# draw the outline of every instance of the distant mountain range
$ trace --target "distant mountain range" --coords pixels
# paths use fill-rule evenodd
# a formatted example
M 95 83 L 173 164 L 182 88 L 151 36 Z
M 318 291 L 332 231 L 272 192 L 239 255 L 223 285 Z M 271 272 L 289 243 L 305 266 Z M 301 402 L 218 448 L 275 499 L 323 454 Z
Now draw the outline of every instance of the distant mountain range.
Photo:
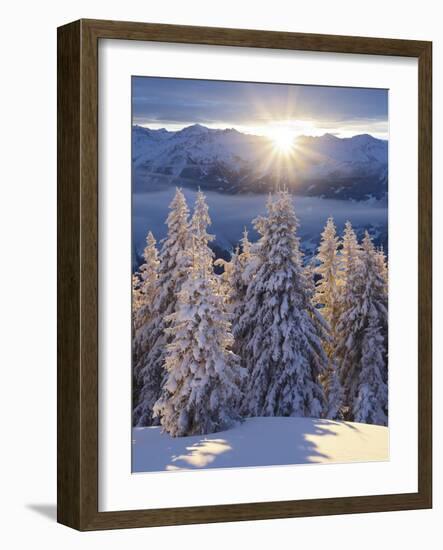
M 385 200 L 387 196 L 388 176 L 388 142 L 366 134 L 342 139 L 328 133 L 319 137 L 299 136 L 294 142 L 292 155 L 280 155 L 269 138 L 244 134 L 234 129 L 212 129 L 196 124 L 174 132 L 165 129 L 153 130 L 138 126 L 132 127 L 132 148 L 134 188 L 136 192 L 158 190 L 170 185 L 176 185 L 231 194 L 266 193 L 284 185 L 296 194 L 319 197 L 362 201 L 369 200 Z

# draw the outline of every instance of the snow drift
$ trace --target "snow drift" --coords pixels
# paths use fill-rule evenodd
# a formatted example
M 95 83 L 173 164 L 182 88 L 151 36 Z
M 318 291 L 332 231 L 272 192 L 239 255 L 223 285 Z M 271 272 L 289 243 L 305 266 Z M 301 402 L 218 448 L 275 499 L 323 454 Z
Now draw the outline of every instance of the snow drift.
M 132 472 L 141 472 L 193 470 L 208 468 L 223 468 L 298 464 L 364 462 L 389 460 L 389 429 L 382 426 L 308 418 L 282 417 L 261 417 L 248 419 L 228 430 L 208 435 L 172 438 L 158 427 L 133 428 L 133 437 Z

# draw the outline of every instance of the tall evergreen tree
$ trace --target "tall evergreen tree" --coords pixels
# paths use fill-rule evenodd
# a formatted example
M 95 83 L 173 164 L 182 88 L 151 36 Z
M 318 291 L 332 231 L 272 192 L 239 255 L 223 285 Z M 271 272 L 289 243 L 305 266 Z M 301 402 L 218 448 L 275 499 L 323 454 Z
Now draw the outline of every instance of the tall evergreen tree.
M 316 287 L 315 302 L 320 305 L 322 314 L 329 324 L 332 338 L 332 346 L 334 345 L 338 323 L 341 311 L 341 289 L 342 281 L 340 259 L 338 252 L 338 244 L 339 240 L 336 234 L 336 229 L 333 218 L 329 217 L 322 233 L 317 256 L 318 266 L 315 271 L 320 277 Z
M 336 233 L 336 229 L 333 218 L 329 217 L 321 235 L 321 239 L 317 257 L 318 265 L 314 271 L 321 277 L 317 282 L 314 300 L 321 308 L 321 312 L 328 325 L 328 339 L 323 344 L 328 357 L 328 365 L 326 374 L 322 378 L 326 395 L 325 417 L 333 419 L 340 419 L 343 399 L 343 393 L 338 373 L 336 357 L 336 351 L 338 336 L 337 329 L 341 312 L 341 297 L 342 275 L 340 258 L 338 252 L 339 240 Z
M 237 248 L 226 268 L 226 275 L 227 285 L 229 289 L 228 296 L 228 309 L 232 324 L 232 332 L 234 336 L 234 341 L 233 350 L 239 356 L 242 367 L 246 367 L 245 360 L 246 353 L 244 346 L 245 342 L 242 327 L 240 320 L 245 310 L 246 296 L 248 285 L 253 276 L 254 267 L 254 257 L 246 228 L 245 228 L 240 242 L 241 248 Z
M 135 276 L 140 280 L 133 296 L 134 312 L 135 316 L 134 321 L 134 327 L 136 332 L 147 324 L 151 320 L 153 309 L 153 304 L 157 289 L 157 284 L 159 264 L 157 248 L 156 247 L 156 241 L 151 231 L 149 231 L 146 240 L 146 246 L 143 253 L 144 263 L 140 266 L 139 271 Z
M 347 273 L 345 282 L 344 307 L 339 326 L 342 336 L 338 352 L 341 363 L 340 368 L 341 380 L 344 388 L 347 407 L 346 419 L 372 423 L 387 424 L 387 359 L 385 343 L 384 327 L 387 327 L 387 305 L 386 284 L 380 269 L 379 258 L 369 235 L 366 231 L 360 250 L 356 245 L 356 238 L 349 223 L 344 241 L 344 255 Z
M 223 289 L 230 310 L 233 314 L 233 318 L 236 317 L 235 312 L 236 308 L 244 302 L 244 298 L 248 283 L 251 277 L 250 272 L 250 266 L 252 255 L 251 250 L 252 246 L 248 237 L 248 230 L 244 228 L 242 239 L 240 241 L 240 245 L 235 248 L 231 255 L 230 262 L 220 258 L 216 260 L 215 264 L 224 268 L 221 277 Z
M 157 285 L 159 262 L 156 241 L 151 231 L 149 232 L 146 239 L 146 246 L 143 254 L 144 262 L 140 267 L 139 272 L 133 275 L 132 309 L 133 313 L 133 342 L 132 346 L 133 358 L 133 402 L 137 403 L 139 398 L 140 388 L 140 370 L 141 366 L 140 359 L 145 355 L 148 350 L 147 328 L 153 317 L 153 306 L 157 290 Z
M 147 426 L 152 424 L 152 409 L 160 394 L 164 376 L 164 366 L 166 346 L 171 339 L 171 334 L 166 332 L 170 322 L 170 315 L 175 312 L 179 292 L 187 275 L 187 270 L 189 266 L 189 252 L 190 240 L 188 216 L 189 210 L 184 196 L 181 190 L 177 189 L 174 197 L 169 207 L 170 211 L 167 219 L 168 233 L 162 244 L 155 299 L 153 305 L 151 321 L 145 325 L 144 333 L 145 339 L 144 352 L 139 359 L 136 369 L 138 373 L 138 383 L 141 388 L 137 405 L 134 411 L 134 424 L 141 426 Z
M 386 255 L 384 251 L 383 246 L 379 246 L 381 247 L 377 250 L 377 263 L 380 274 L 382 277 L 385 284 L 385 293 L 387 296 L 388 292 L 388 269 Z
M 172 436 L 181 436 L 216 432 L 229 427 L 238 417 L 237 410 L 240 398 L 241 371 L 238 358 L 232 351 L 233 338 L 230 329 L 230 323 L 225 308 L 225 301 L 212 268 L 212 253 L 208 246 L 210 238 L 206 230 L 210 220 L 203 194 L 199 192 L 191 224 L 192 232 L 192 243 L 191 265 L 188 271 L 188 276 L 180 291 L 177 311 L 169 316 L 172 326 L 166 330 L 172 339 L 166 349 L 165 363 L 167 374 L 167 378 L 160 398 L 155 405 L 154 412 L 164 429 Z
M 211 223 L 209 212 L 204 193 L 199 190 L 196 197 L 193 214 L 190 225 L 192 234 L 194 248 L 198 256 L 199 262 L 208 274 L 212 274 L 212 267 L 214 255 L 213 251 L 210 249 L 209 244 L 215 237 L 207 232 L 207 228 Z
M 387 425 L 388 421 L 387 409 L 388 405 L 388 389 L 386 381 L 387 370 L 385 360 L 384 351 L 384 340 L 379 322 L 377 311 L 373 307 L 368 313 L 368 323 L 363 333 L 362 344 L 361 365 L 358 383 L 358 391 L 352 406 L 353 420 L 357 422 L 382 425 Z
M 358 354 L 354 344 L 358 338 L 358 330 L 356 313 L 354 308 L 360 291 L 361 276 L 360 263 L 360 251 L 356 235 L 352 227 L 351 223 L 347 220 L 343 236 L 342 253 L 343 283 L 341 295 L 341 313 L 337 329 L 337 337 L 336 357 L 339 364 L 340 379 L 344 392 L 345 418 L 349 420 L 352 416 L 349 405 L 350 397 L 350 374 L 357 368 Z
M 132 327 L 133 336 L 134 336 L 136 328 L 138 328 L 138 314 L 142 304 L 140 289 L 141 282 L 140 278 L 139 273 L 133 273 L 132 276 Z
M 214 262 L 214 266 L 221 267 L 224 271 L 219 275 L 220 287 L 220 291 L 228 305 L 230 301 L 231 291 L 230 278 L 231 280 L 231 272 L 233 268 L 234 262 L 234 257 L 239 254 L 239 250 L 238 246 L 231 252 L 231 256 L 229 261 L 222 258 L 217 258 Z
M 376 250 L 367 231 L 362 242 L 362 275 L 364 283 L 362 310 L 365 316 L 362 342 L 361 365 L 357 395 L 353 404 L 354 419 L 361 422 L 387 425 L 388 419 L 387 356 L 387 333 L 388 321 L 387 298 L 387 271 L 384 264 L 384 255 Z
M 241 246 L 241 252 L 239 258 L 241 277 L 239 281 L 239 298 L 245 295 L 245 292 L 249 284 L 254 276 L 258 266 L 258 258 L 257 260 L 255 249 L 257 245 L 250 242 L 248 232 L 245 226 L 242 238 L 240 242 Z
M 387 313 L 388 309 L 388 268 L 386 256 L 382 246 L 381 246 L 376 255 L 378 272 L 382 279 L 383 284 L 380 290 L 380 298 L 382 301 Z M 382 316 L 382 330 L 384 342 L 384 355 L 386 366 L 388 363 L 388 315 L 386 314 Z M 385 382 L 388 383 L 388 370 L 386 367 L 385 372 Z
M 321 316 L 311 302 L 311 296 L 303 268 L 299 242 L 296 232 L 298 223 L 289 193 L 281 190 L 274 201 L 267 201 L 268 217 L 256 219 L 255 226 L 261 236 L 256 249 L 258 260 L 256 272 L 247 289 L 244 313 L 240 320 L 240 328 L 245 336 L 245 362 L 248 369 L 243 411 L 250 416 L 321 416 L 325 398 L 319 379 L 328 361 L 321 343 L 325 336 Z

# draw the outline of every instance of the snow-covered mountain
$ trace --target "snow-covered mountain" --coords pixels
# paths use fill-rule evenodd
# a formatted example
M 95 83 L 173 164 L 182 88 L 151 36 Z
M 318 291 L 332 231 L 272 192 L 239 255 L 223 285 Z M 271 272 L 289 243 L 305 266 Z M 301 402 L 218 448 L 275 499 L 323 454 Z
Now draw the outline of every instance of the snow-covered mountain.
M 132 136 L 133 174 L 136 191 L 158 190 L 172 184 L 233 194 L 268 192 L 283 184 L 298 194 L 340 199 L 366 200 L 372 198 L 381 199 L 386 197 L 388 177 L 388 142 L 368 135 L 361 135 L 342 139 L 329 134 L 318 137 L 300 136 L 295 142 L 293 154 L 289 156 L 279 155 L 268 138 L 241 133 L 234 129 L 212 129 L 196 124 L 175 132 L 163 129 L 155 130 L 133 125 Z

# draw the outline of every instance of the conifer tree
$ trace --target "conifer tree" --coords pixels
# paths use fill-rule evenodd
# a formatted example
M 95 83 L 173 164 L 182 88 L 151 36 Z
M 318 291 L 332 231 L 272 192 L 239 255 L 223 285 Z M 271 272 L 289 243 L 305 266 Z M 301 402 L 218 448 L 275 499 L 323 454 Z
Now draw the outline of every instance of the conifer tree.
M 380 290 L 380 298 L 386 310 L 386 314 L 382 316 L 382 331 L 384 342 L 384 355 L 386 366 L 388 363 L 388 317 L 387 313 L 388 309 L 388 268 L 386 256 L 382 246 L 381 246 L 376 255 L 378 272 L 382 279 L 383 284 Z M 386 367 L 385 372 L 385 382 L 388 383 L 388 370 Z
M 223 272 L 221 276 L 223 290 L 228 304 L 228 308 L 235 318 L 234 310 L 243 303 L 246 290 L 249 281 L 251 277 L 251 270 L 250 265 L 252 257 L 251 249 L 252 247 L 248 237 L 248 231 L 244 227 L 243 236 L 238 247 L 232 252 L 230 262 L 220 258 L 216 260 L 215 265 L 223 267 Z
M 380 274 L 382 277 L 385 284 L 385 293 L 387 296 L 388 292 L 388 270 L 386 256 L 382 245 L 380 247 L 377 251 L 377 263 Z
M 375 308 L 370 310 L 369 315 L 368 324 L 364 331 L 362 343 L 362 349 L 361 366 L 358 384 L 358 389 L 356 397 L 353 403 L 353 421 L 358 422 L 382 425 L 387 425 L 388 421 L 387 411 L 388 401 L 388 389 L 386 381 L 386 367 L 384 353 L 384 340 L 378 318 Z
M 328 365 L 326 374 L 322 378 L 326 396 L 325 418 L 340 419 L 343 398 L 343 394 L 337 368 L 336 351 L 338 336 L 337 329 L 341 312 L 341 293 L 342 279 L 341 264 L 338 249 L 339 240 L 336 234 L 336 229 L 333 218 L 329 217 L 321 236 L 321 240 L 317 256 L 318 265 L 314 271 L 321 277 L 316 286 L 315 301 L 321 308 L 322 315 L 328 324 L 328 340 L 324 342 L 324 347 L 328 357 Z
M 243 232 L 242 238 L 240 242 L 241 244 L 241 249 L 245 259 L 246 261 L 251 255 L 251 249 L 252 245 L 250 241 L 249 240 L 249 235 L 248 231 L 246 227 L 244 227 Z
M 299 242 L 296 232 L 298 223 L 289 193 L 281 190 L 274 201 L 267 202 L 268 217 L 255 220 L 255 226 L 261 237 L 255 250 L 258 262 L 256 272 L 247 289 L 244 312 L 239 322 L 240 329 L 244 335 L 245 363 L 248 371 L 243 406 L 244 413 L 250 416 L 320 416 L 324 405 L 324 396 L 319 377 L 324 371 L 327 360 L 321 341 L 326 337 L 320 315 L 312 303 L 312 298 L 303 268 Z
M 174 197 L 169 207 L 170 211 L 167 220 L 168 232 L 167 236 L 163 241 L 159 259 L 160 263 L 158 268 L 157 289 L 153 305 L 151 321 L 146 324 L 143 332 L 145 340 L 142 354 L 135 368 L 138 373 L 137 382 L 141 389 L 137 405 L 134 411 L 134 423 L 139 426 L 147 426 L 152 424 L 152 409 L 160 394 L 164 376 L 164 366 L 166 346 L 172 337 L 166 331 L 170 323 L 169 316 L 175 312 L 179 292 L 187 275 L 187 270 L 189 266 L 189 248 L 190 242 L 188 217 L 189 211 L 185 198 L 181 190 L 177 189 Z
M 361 279 L 360 260 L 360 251 L 356 235 L 352 227 L 351 222 L 346 221 L 343 239 L 342 256 L 343 280 L 341 302 L 341 313 L 337 329 L 338 339 L 337 337 L 336 357 L 339 364 L 340 380 L 344 392 L 345 418 L 349 420 L 352 415 L 349 406 L 349 394 L 350 390 L 349 386 L 350 382 L 349 375 L 354 369 L 357 369 L 358 354 L 355 345 L 358 334 L 357 320 L 355 308 L 360 290 Z
M 156 246 L 156 241 L 151 231 L 149 231 L 146 240 L 146 246 L 143 253 L 144 263 L 139 267 L 139 272 L 136 276 L 139 282 L 136 287 L 133 295 L 134 325 L 136 332 L 147 324 L 151 319 L 153 310 L 153 304 L 157 288 L 158 271 L 159 265 L 158 254 Z
M 254 262 L 254 257 L 251 244 L 248 237 L 248 231 L 244 228 L 243 236 L 240 242 L 241 249 L 237 248 L 232 257 L 227 270 L 227 280 L 229 289 L 228 300 L 228 309 L 232 324 L 232 332 L 234 336 L 234 343 L 233 350 L 240 358 L 240 363 L 242 367 L 246 367 L 245 360 L 244 336 L 240 320 L 245 310 L 246 296 L 248 285 L 252 278 L 255 267 Z
M 133 342 L 132 346 L 133 366 L 133 401 L 136 405 L 138 401 L 140 390 L 139 370 L 141 366 L 140 359 L 146 354 L 147 350 L 148 340 L 146 332 L 149 324 L 152 320 L 153 316 L 153 305 L 157 289 L 158 268 L 159 264 L 155 238 L 151 232 L 149 232 L 146 239 L 146 246 L 143 254 L 144 262 L 140 267 L 139 272 L 133 275 L 132 311 L 133 315 Z
M 140 287 L 141 281 L 138 273 L 133 273 L 132 276 L 132 324 L 133 336 L 134 336 L 136 328 L 138 328 L 138 323 L 137 321 L 138 317 L 138 313 L 140 309 L 142 301 L 141 298 Z
M 332 347 L 334 346 L 341 305 L 341 287 L 342 281 L 340 259 L 338 253 L 338 238 L 336 234 L 336 229 L 333 218 L 329 217 L 325 227 L 321 235 L 321 240 L 317 256 L 317 259 L 319 264 L 315 271 L 320 277 L 316 287 L 315 302 L 321 306 L 321 312 L 323 316 L 327 321 L 329 325 L 332 338 Z
M 190 225 L 195 252 L 198 257 L 200 263 L 209 275 L 212 273 L 212 266 L 214 255 L 213 251 L 210 249 L 209 244 L 215 237 L 207 232 L 207 228 L 211 223 L 209 212 L 204 193 L 199 190 L 197 193 L 193 214 Z
M 328 365 L 326 374 L 322 379 L 326 398 L 325 402 L 324 417 L 333 420 L 339 420 L 343 419 L 344 391 L 341 383 L 338 362 L 330 359 Z
M 167 376 L 160 399 L 155 404 L 154 413 L 160 420 L 162 426 L 171 436 L 181 436 L 216 432 L 227 428 L 239 417 L 237 411 L 240 398 L 240 386 L 242 374 L 237 356 L 232 351 L 233 338 L 230 329 L 230 323 L 225 308 L 225 302 L 212 268 L 212 253 L 208 246 L 210 238 L 206 230 L 210 220 L 203 193 L 199 193 L 191 223 L 193 241 L 190 267 L 187 279 L 181 288 L 176 312 L 169 316 L 171 327 L 166 331 L 172 338 L 166 349 L 165 363 Z
M 380 262 L 369 234 L 366 232 L 360 249 L 357 248 L 355 235 L 349 225 L 346 229 L 343 249 L 346 275 L 343 312 L 338 326 L 343 336 L 338 351 L 341 363 L 340 367 L 341 381 L 344 387 L 347 410 L 346 419 L 364 422 L 387 424 L 387 360 L 384 327 L 387 327 L 387 303 L 386 284 L 380 269 Z
M 239 254 L 239 250 L 238 246 L 231 252 L 231 256 L 229 261 L 222 258 L 217 258 L 214 262 L 214 266 L 220 267 L 224 270 L 219 276 L 220 286 L 219 284 L 220 290 L 224 298 L 229 308 L 229 304 L 231 295 L 231 286 L 230 282 L 231 278 L 231 274 L 235 260 L 234 258 Z
M 362 243 L 362 274 L 364 285 L 362 305 L 364 331 L 362 339 L 361 363 L 357 395 L 353 404 L 353 412 L 355 421 L 378 424 L 387 425 L 388 417 L 387 358 L 387 331 L 388 321 L 387 298 L 387 272 L 384 265 L 384 257 L 375 248 L 369 235 L 366 231 Z

